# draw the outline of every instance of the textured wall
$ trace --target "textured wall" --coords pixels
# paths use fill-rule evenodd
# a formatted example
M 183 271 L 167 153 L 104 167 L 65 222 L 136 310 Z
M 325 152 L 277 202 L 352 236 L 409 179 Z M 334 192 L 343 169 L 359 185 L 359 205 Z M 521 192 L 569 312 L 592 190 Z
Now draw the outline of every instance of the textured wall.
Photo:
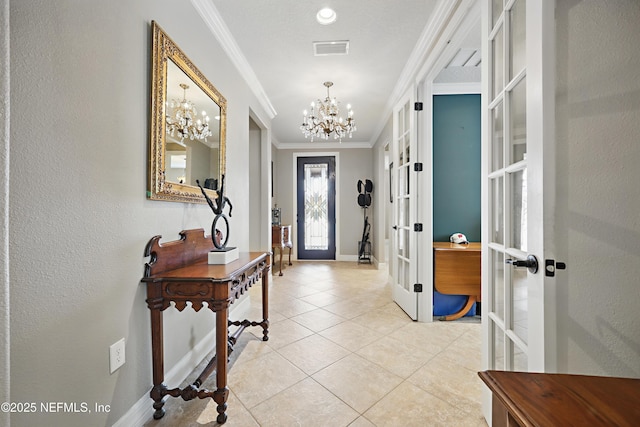
M 640 312 L 637 301 L 640 285 L 640 143 L 640 2 L 633 0 L 606 1 L 557 1 L 557 104 L 556 108 L 557 162 L 556 233 L 559 259 L 567 262 L 569 268 L 558 275 L 558 328 L 559 370 L 571 372 L 640 377 Z
M 208 206 L 145 200 L 150 89 L 150 22 L 155 19 L 228 100 L 227 188 L 234 204 L 230 246 L 249 246 L 249 176 L 244 162 L 249 140 L 248 110 L 265 113 L 190 3 L 167 0 L 114 1 L 11 1 L 11 162 L 10 169 L 11 377 L 13 401 L 87 402 L 112 405 L 110 414 L 15 415 L 13 425 L 84 426 L 111 425 L 151 388 L 149 317 L 144 289 L 139 283 L 144 266 L 143 249 L 150 237 L 161 234 L 164 241 L 177 239 L 180 229 L 211 227 L 212 214 Z M 180 312 L 170 309 L 165 312 L 166 367 L 173 365 L 211 331 L 215 316 L 208 310 Z M 122 337 L 126 339 L 126 364 L 113 375 L 109 375 L 108 347 Z

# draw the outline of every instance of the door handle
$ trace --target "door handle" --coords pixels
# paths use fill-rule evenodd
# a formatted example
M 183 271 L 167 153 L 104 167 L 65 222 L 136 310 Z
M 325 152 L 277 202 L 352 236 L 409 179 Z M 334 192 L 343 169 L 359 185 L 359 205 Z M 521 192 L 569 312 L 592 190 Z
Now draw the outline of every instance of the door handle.
M 513 265 L 515 267 L 527 267 L 528 271 L 534 274 L 538 272 L 538 259 L 532 254 L 528 255 L 526 260 L 509 259 L 505 259 L 505 263 Z
M 395 225 L 391 227 L 395 230 L 396 230 L 399 228 Z

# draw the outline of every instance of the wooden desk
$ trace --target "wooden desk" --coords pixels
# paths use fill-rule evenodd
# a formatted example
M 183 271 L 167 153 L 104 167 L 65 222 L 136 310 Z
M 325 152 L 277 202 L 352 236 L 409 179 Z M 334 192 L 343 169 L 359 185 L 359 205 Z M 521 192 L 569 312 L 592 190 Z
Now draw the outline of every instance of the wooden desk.
M 587 426 L 591 427 L 604 426 L 634 427 L 640 425 L 640 379 L 558 374 L 552 374 L 494 371 L 479 372 L 480 377 L 493 392 L 492 407 L 492 427 L 533 426 Z
M 434 288 L 442 294 L 467 295 L 466 305 L 459 311 L 451 315 L 445 316 L 440 320 L 455 320 L 464 316 L 471 308 L 476 301 L 481 301 L 481 243 L 458 244 L 446 242 L 434 242 Z
M 289 248 L 289 260 L 288 265 L 292 266 L 291 259 L 291 254 L 293 245 L 291 238 L 291 225 L 282 225 L 278 226 L 274 225 L 272 227 L 272 241 L 273 263 L 275 267 L 275 248 L 280 248 L 280 261 L 279 276 L 283 276 L 282 269 L 283 248 Z
M 227 418 L 226 412 L 229 390 L 227 386 L 227 370 L 228 356 L 242 331 L 249 326 L 261 326 L 263 330 L 263 341 L 268 341 L 268 274 L 270 267 L 269 253 L 239 253 L 239 259 L 225 265 L 208 265 L 208 254 L 214 247 L 210 237 L 205 235 L 203 229 L 181 231 L 180 240 L 159 244 L 161 236 L 152 237 L 145 249 L 145 256 L 151 256 L 151 261 L 145 265 L 144 277 L 140 280 L 147 285 L 147 303 L 151 313 L 151 331 L 153 374 L 153 387 L 150 393 L 155 411 L 154 418 L 159 420 L 165 413 L 163 407 L 166 396 L 181 397 L 186 401 L 196 398 L 212 397 L 217 404 L 217 422 L 223 424 Z M 216 342 L 216 354 L 193 384 L 180 388 L 168 389 L 164 383 L 163 310 L 167 309 L 172 301 L 180 312 L 191 302 L 193 309 L 198 312 L 206 301 L 208 308 L 215 312 Z M 228 318 L 229 306 L 261 278 L 262 280 L 262 320 L 256 323 L 248 320 L 230 322 Z M 202 384 L 215 368 L 216 374 L 216 390 L 199 389 Z M 239 327 L 231 336 L 228 330 L 231 324 Z

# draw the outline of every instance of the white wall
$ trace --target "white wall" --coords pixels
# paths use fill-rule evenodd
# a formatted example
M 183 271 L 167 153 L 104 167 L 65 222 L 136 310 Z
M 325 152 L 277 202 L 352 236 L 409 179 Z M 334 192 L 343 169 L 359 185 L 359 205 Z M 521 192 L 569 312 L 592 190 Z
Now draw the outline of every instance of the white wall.
M 556 108 L 557 162 L 557 234 L 559 260 L 567 262 L 568 270 L 558 273 L 558 342 L 560 371 L 618 376 L 640 377 L 640 247 L 640 69 L 640 2 L 633 0 L 611 2 L 585 1 L 557 2 L 557 104 Z
M 155 20 L 228 100 L 227 191 L 234 206 L 230 246 L 249 247 L 249 174 L 245 164 L 249 138 L 249 110 L 267 116 L 190 3 L 165 0 L 114 1 L 11 1 L 10 10 L 11 97 L 9 247 L 11 327 L 11 399 L 17 402 L 83 402 L 112 405 L 110 414 L 13 414 L 12 425 L 82 426 L 112 425 L 151 388 L 150 326 L 145 291 L 139 281 L 143 273 L 145 244 L 153 235 L 163 235 L 163 241 L 176 240 L 181 229 L 210 228 L 212 214 L 208 206 L 146 200 L 147 159 L 149 132 L 151 20 Z M 179 360 L 211 330 L 215 316 L 206 309 L 199 312 L 165 310 L 165 351 L 167 368 Z M 108 347 L 122 337 L 126 339 L 126 364 L 113 375 L 109 375 Z

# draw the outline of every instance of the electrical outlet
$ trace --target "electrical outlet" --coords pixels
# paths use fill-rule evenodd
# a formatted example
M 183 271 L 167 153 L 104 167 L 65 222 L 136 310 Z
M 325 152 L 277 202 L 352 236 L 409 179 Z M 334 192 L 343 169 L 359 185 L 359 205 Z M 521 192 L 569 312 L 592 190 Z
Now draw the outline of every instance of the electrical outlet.
M 114 372 L 125 363 L 125 342 L 124 337 L 118 341 L 110 346 L 110 373 Z

